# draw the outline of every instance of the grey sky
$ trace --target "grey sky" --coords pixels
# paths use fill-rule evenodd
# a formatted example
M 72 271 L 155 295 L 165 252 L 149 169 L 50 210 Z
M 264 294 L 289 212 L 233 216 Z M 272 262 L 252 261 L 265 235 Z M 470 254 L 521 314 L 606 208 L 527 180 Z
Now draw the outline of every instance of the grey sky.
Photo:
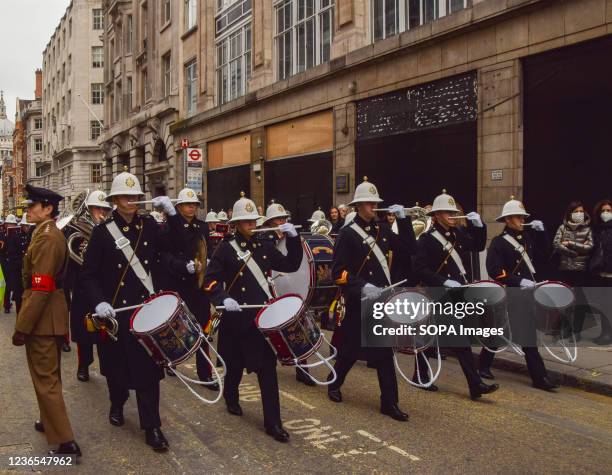
M 0 90 L 3 90 L 7 109 L 7 117 L 14 122 L 16 96 L 22 99 L 33 99 L 35 84 L 34 70 L 42 66 L 42 52 L 71 0 L 0 0 Z

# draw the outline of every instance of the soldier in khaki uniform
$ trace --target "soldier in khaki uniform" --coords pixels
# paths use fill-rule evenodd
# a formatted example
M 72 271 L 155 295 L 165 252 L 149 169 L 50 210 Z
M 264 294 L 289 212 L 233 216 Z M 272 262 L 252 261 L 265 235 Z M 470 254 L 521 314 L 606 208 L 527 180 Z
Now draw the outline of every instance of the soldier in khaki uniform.
M 54 219 L 58 212 L 58 204 L 63 197 L 49 190 L 26 185 L 28 197 L 25 202 L 28 206 L 28 217 L 32 223 L 36 225 L 23 264 L 23 281 L 25 289 L 22 306 L 17 316 L 13 344 L 17 346 L 25 345 L 28 364 L 39 406 L 41 419 L 35 423 L 35 429 L 46 434 L 48 444 L 59 444 L 58 449 L 50 451 L 50 455 L 81 455 L 80 449 L 75 441 L 63 399 L 61 379 L 61 349 L 64 335 L 68 332 L 68 312 L 65 297 L 61 286 L 67 260 L 66 240 L 60 230 L 56 227 Z

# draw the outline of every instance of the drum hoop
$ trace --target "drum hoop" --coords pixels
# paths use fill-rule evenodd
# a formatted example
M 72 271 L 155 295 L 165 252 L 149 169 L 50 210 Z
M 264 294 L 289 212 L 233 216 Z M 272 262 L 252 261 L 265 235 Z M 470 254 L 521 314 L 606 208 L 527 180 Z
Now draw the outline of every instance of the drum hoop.
M 576 297 L 574 292 L 572 288 L 564 282 L 560 281 L 548 280 L 537 283 L 534 290 L 538 290 L 541 287 L 550 284 L 555 284 L 560 285 L 564 287 L 570 291 L 573 297 L 573 301 L 569 304 L 565 306 L 561 307 L 547 307 L 542 304 L 534 299 L 535 303 L 544 308 L 551 310 L 559 311 L 564 310 L 572 306 L 575 302 Z
M 172 295 L 177 297 L 178 301 L 184 303 L 183 299 L 180 296 L 177 292 L 169 291 L 163 291 L 154 295 L 153 295 L 148 298 L 143 302 L 143 306 L 136 309 L 132 315 L 130 319 L 130 329 L 133 334 L 138 335 L 149 335 L 155 333 L 165 327 L 167 323 L 171 321 L 175 318 L 178 311 L 179 305 L 172 314 L 168 320 L 154 328 L 145 332 L 138 332 L 133 329 L 133 323 L 136 316 L 144 306 L 146 304 L 152 301 L 161 296 L 166 295 Z
M 297 360 L 305 360 L 312 356 L 313 354 L 317 352 L 322 343 L 323 335 L 319 328 L 319 337 L 317 341 L 309 351 L 299 357 L 295 354 L 291 346 L 286 339 L 282 331 L 278 332 L 286 346 L 289 350 L 293 358 L 278 358 L 281 363 L 286 366 L 295 366 Z M 305 334 L 306 330 L 300 318 L 296 323 L 298 323 Z M 306 315 L 306 311 L 302 311 L 297 315 Z M 284 326 L 293 321 L 289 321 L 282 325 Z M 278 327 L 281 329 L 283 327 Z
M 412 289 L 408 291 L 404 289 L 405 290 L 400 290 L 392 293 L 389 297 L 385 302 L 385 304 L 390 302 L 395 296 L 400 294 L 403 293 L 418 293 L 425 297 L 428 301 L 430 300 L 427 294 L 422 290 L 418 288 L 410 288 Z M 430 319 L 430 314 L 428 313 L 423 320 L 419 320 L 419 322 L 421 322 L 426 319 Z
M 303 302 L 298 312 L 295 316 L 301 315 L 306 309 L 305 302 L 299 294 L 291 293 L 282 296 L 276 297 L 267 302 L 265 307 L 262 307 L 258 312 L 255 318 L 255 325 L 260 331 L 279 330 L 284 328 L 294 321 L 293 320 L 289 320 L 285 322 L 278 326 L 262 329 L 259 325 L 259 320 L 264 311 L 272 304 L 279 300 L 289 297 L 297 297 Z
M 466 287 L 470 287 L 472 284 L 483 283 L 492 283 L 504 290 L 504 297 L 502 301 L 494 305 L 496 306 L 506 302 L 508 297 L 507 293 L 506 286 L 494 280 L 490 279 L 483 279 L 481 280 L 476 280 L 466 285 Z

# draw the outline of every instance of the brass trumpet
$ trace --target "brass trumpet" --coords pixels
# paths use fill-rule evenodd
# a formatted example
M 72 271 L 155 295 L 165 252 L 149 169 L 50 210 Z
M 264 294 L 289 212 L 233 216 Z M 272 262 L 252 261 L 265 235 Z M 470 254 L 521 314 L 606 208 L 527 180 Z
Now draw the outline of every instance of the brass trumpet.
M 62 232 L 64 228 L 72 228 L 73 231 L 67 239 L 67 244 L 70 257 L 79 265 L 83 265 L 85 251 L 93 230 L 95 223 L 86 206 L 87 197 L 89 196 L 89 190 L 85 190 L 77 195 L 71 204 L 70 215 L 59 220 L 57 226 Z

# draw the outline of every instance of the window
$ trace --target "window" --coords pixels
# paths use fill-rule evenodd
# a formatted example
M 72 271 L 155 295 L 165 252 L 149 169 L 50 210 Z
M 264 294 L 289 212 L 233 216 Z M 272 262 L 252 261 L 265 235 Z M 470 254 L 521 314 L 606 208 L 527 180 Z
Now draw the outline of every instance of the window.
M 247 90 L 247 82 L 251 76 L 251 23 L 247 24 L 226 36 L 216 44 L 217 54 L 217 68 L 218 100 L 220 105 L 241 96 L 245 94 Z
M 69 30 L 68 28 L 69 33 L 69 37 L 73 36 L 72 35 L 72 19 L 69 19 Z
M 90 182 L 94 184 L 101 183 L 102 183 L 102 164 L 98 163 L 95 163 L 90 165 Z
M 35 152 L 42 152 L 43 150 L 43 142 L 42 138 L 35 138 L 33 142 L 33 148 Z
M 187 31 L 193 28 L 197 23 L 197 0 L 184 0 L 184 8 L 185 30 Z
M 90 121 L 90 139 L 93 140 L 97 140 L 101 134 L 102 132 L 102 125 L 99 121 L 95 120 L 91 120 L 93 121 Z
M 140 11 L 140 20 L 141 32 L 142 48 L 145 49 L 146 40 L 148 36 L 148 10 L 147 3 L 145 2 L 141 4 Z
M 91 93 L 92 95 L 91 100 L 92 104 L 103 104 L 104 102 L 104 95 L 103 84 L 101 83 L 93 83 L 91 86 Z
M 71 73 L 72 65 L 72 57 L 70 54 L 68 57 L 68 63 L 67 72 L 70 76 Z
M 242 22 L 246 15 L 250 15 L 252 8 L 252 0 L 218 0 L 217 11 L 218 13 L 215 19 L 215 30 L 217 37 L 224 33 L 224 31 L 237 24 Z
M 41 118 L 35 118 L 34 121 L 34 129 L 37 130 L 42 129 L 43 125 L 43 119 Z
M 65 81 L 66 65 L 65 63 L 62 64 L 61 77 L 61 81 L 63 82 Z
M 276 34 L 276 48 L 278 75 L 279 79 L 284 79 L 292 75 L 303 71 L 330 59 L 330 54 L 333 26 L 333 16 L 334 0 L 281 0 L 275 4 Z
M 195 113 L 197 105 L 197 61 L 193 60 L 185 66 L 185 92 L 186 110 L 187 116 L 191 116 Z
M 164 25 L 170 22 L 171 18 L 171 0 L 163 0 L 161 4 L 162 11 L 161 12 L 162 25 Z
M 133 19 L 132 15 L 128 15 L 126 23 L 127 23 L 126 28 L 126 51 L 127 55 L 132 53 L 133 31 Z
M 103 10 L 101 9 L 93 9 L 92 11 L 93 23 L 93 30 L 99 30 L 103 29 Z
M 471 5 L 471 0 L 371 0 L 372 34 L 373 40 L 377 41 L 392 36 L 401 32 L 430 22 L 463 9 Z
M 162 96 L 167 98 L 170 94 L 171 82 L 171 57 L 170 52 L 162 57 Z
M 102 68 L 104 65 L 104 54 L 103 47 L 101 46 L 93 46 L 92 49 L 92 67 L 95 68 Z
M 71 95 L 71 91 L 70 89 L 67 93 L 66 105 L 66 109 L 68 112 L 71 108 L 71 100 L 72 96 Z
M 126 106 L 128 114 L 132 109 L 133 107 L 133 88 L 132 77 L 130 76 L 131 77 L 127 77 L 127 81 L 126 100 Z
M 143 69 L 141 73 L 141 101 L 143 105 L 149 97 L 149 96 L 148 74 L 146 69 Z

